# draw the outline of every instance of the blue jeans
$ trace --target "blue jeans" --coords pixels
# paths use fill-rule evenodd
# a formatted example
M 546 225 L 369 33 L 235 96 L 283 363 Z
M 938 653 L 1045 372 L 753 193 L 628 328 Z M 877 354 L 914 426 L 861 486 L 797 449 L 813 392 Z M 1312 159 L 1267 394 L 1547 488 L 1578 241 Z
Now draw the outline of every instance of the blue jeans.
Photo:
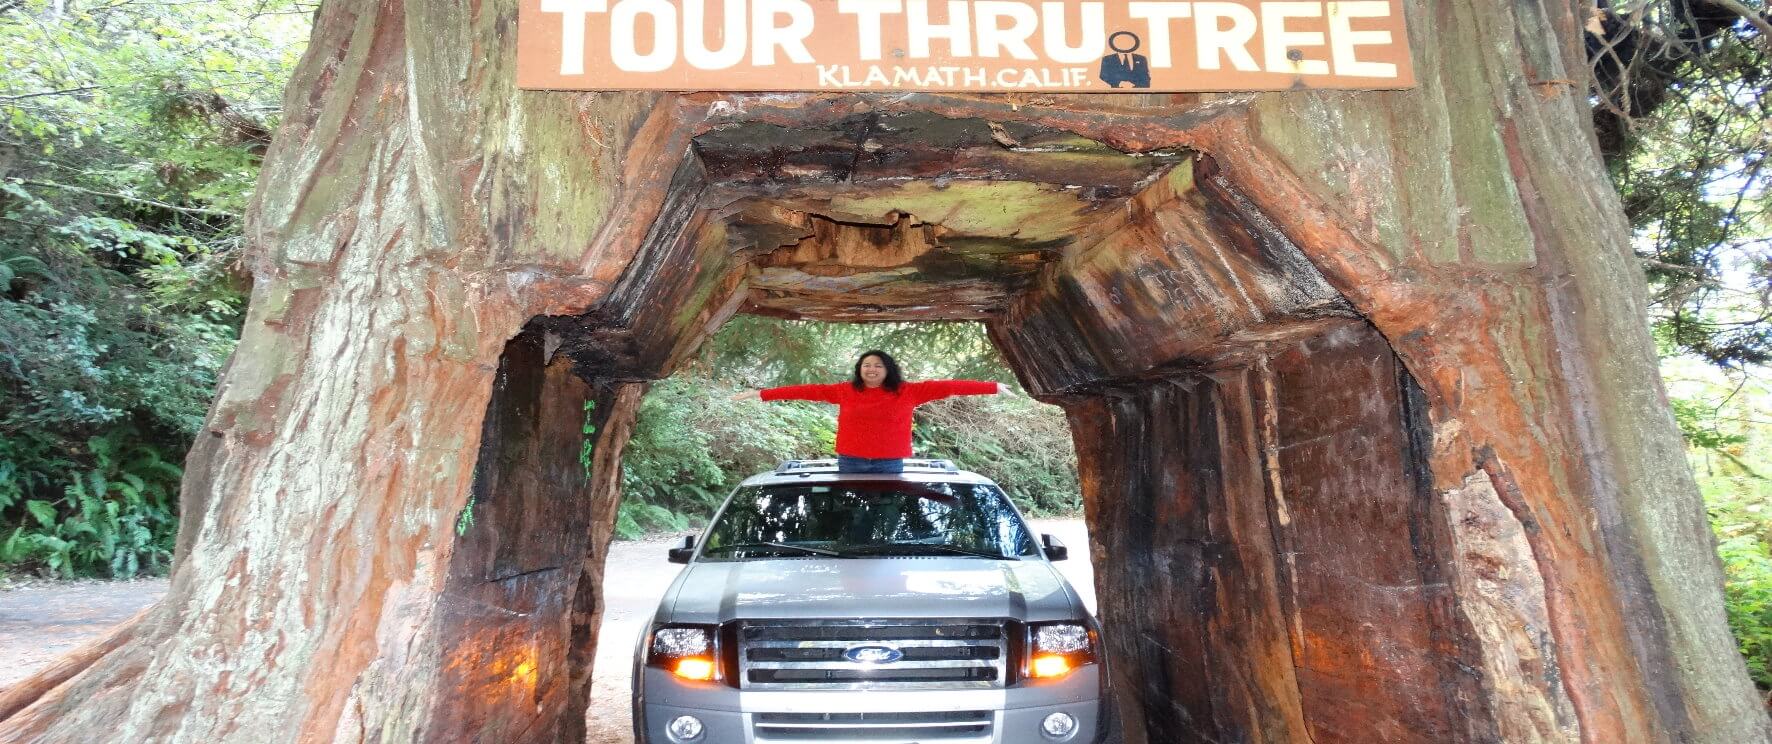
M 867 458 L 838 455 L 837 464 L 839 473 L 867 473 L 890 474 L 902 473 L 904 469 L 904 460 L 899 458 Z

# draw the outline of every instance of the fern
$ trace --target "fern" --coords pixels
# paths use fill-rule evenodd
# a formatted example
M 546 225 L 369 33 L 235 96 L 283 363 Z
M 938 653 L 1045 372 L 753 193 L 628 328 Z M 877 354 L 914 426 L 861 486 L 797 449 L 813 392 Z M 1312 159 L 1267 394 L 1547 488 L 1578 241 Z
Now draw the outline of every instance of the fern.
M 26 509 L 37 521 L 40 526 L 45 529 L 54 529 L 58 522 L 54 507 L 49 502 L 41 500 L 28 500 L 26 504 Z
M 133 444 L 122 444 L 108 436 L 88 440 L 88 453 L 97 466 L 73 472 L 62 485 L 60 499 L 26 499 L 23 512 L 29 521 L 16 524 L 0 553 L 0 565 L 34 566 L 51 575 L 67 577 L 98 574 L 124 578 L 162 569 L 170 555 L 177 525 L 171 498 L 180 471 L 164 467 L 167 461 L 152 450 Z
M 23 525 L 14 529 L 4 541 L 0 541 L 0 564 L 7 565 L 15 565 L 25 562 L 30 558 L 32 545 Z
M 22 277 L 40 279 L 50 276 L 50 270 L 47 264 L 39 258 L 24 254 L 0 254 L 0 292 L 11 292 L 13 281 Z

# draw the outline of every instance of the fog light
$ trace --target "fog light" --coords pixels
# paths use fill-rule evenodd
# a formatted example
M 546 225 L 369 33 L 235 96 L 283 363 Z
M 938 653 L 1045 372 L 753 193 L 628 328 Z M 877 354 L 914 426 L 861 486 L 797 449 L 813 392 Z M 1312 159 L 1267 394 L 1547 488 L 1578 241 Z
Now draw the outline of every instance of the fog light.
M 685 679 L 700 681 L 712 680 L 714 676 L 714 665 L 711 660 L 700 658 L 692 657 L 679 660 L 672 671 L 678 676 Z
M 1076 719 L 1068 713 L 1058 712 L 1047 715 L 1041 724 L 1041 730 L 1046 736 L 1054 738 L 1064 738 L 1069 736 L 1076 730 Z
M 1063 676 L 1071 670 L 1069 660 L 1062 656 L 1056 655 L 1042 655 L 1034 658 L 1031 667 L 1031 676 L 1038 678 L 1051 678 Z
M 688 715 L 683 715 L 672 720 L 667 727 L 667 733 L 673 741 L 686 742 L 699 738 L 702 734 L 704 729 L 702 722 L 696 717 Z

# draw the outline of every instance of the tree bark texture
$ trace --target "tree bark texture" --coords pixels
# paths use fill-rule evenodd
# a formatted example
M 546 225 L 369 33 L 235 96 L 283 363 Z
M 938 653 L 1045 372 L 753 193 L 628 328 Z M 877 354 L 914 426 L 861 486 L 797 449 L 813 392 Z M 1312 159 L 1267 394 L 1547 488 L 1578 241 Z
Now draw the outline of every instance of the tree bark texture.
M 601 564 L 618 501 L 620 454 L 645 382 L 666 376 L 734 312 L 842 320 L 982 320 L 1028 388 L 1067 410 L 1077 439 L 1116 703 L 1128 742 L 1765 742 L 1769 727 L 1724 624 L 1719 568 L 1644 327 L 1644 287 L 1584 112 L 1578 4 L 1460 0 L 1405 2 L 1420 87 L 1409 91 L 1127 96 L 565 93 L 514 90 L 515 2 L 335 1 L 324 3 L 249 216 L 254 291 L 241 342 L 188 463 L 173 581 L 165 599 L 111 639 L 0 695 L 0 741 L 229 742 L 580 741 L 604 581 Z

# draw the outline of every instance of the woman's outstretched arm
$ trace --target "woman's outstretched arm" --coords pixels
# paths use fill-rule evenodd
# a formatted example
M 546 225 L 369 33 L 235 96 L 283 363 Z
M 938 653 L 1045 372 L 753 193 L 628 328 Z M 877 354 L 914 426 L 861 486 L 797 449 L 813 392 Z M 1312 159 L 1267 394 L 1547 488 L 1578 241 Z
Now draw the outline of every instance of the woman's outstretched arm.
M 965 395 L 989 395 L 1010 392 L 1009 387 L 1001 383 L 984 381 L 962 380 L 933 380 L 905 384 L 910 395 L 918 404 L 954 396 Z
M 803 400 L 836 404 L 840 403 L 841 389 L 848 383 L 785 386 L 754 391 L 743 391 L 731 397 L 735 400 L 750 399 L 768 401 L 791 400 Z

